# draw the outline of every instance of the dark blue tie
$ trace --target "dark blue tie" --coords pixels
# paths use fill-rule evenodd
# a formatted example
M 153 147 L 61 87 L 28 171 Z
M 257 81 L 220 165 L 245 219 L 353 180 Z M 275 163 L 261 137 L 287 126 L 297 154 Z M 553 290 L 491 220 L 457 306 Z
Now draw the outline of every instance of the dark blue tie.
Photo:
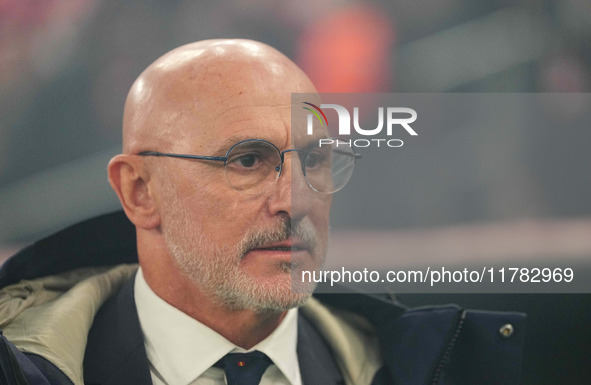
M 259 351 L 255 351 L 247 353 L 229 353 L 214 365 L 224 369 L 226 376 L 228 385 L 258 385 L 264 372 L 271 363 L 271 360 L 263 353 Z

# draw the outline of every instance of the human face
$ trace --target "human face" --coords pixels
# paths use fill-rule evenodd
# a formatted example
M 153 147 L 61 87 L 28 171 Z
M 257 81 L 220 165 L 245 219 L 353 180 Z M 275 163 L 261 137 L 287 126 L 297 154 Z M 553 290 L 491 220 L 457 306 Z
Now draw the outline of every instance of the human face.
M 215 302 L 230 309 L 249 309 L 257 312 L 280 311 L 302 304 L 309 296 L 314 286 L 298 287 L 297 293 L 292 290 L 291 274 L 298 271 L 318 269 L 324 261 L 328 232 L 328 219 L 331 200 L 329 195 L 317 193 L 308 188 L 302 174 L 297 153 L 287 153 L 282 175 L 270 191 L 254 196 L 232 189 L 225 179 L 223 167 L 211 163 L 181 159 L 159 159 L 164 165 L 161 174 L 161 201 L 162 233 L 169 251 L 182 271 L 191 278 L 192 282 Z M 222 156 L 232 145 L 241 140 L 256 138 L 268 140 L 282 150 L 293 147 L 289 103 L 277 104 L 277 95 L 268 95 L 267 99 L 258 94 L 250 98 L 227 98 L 211 104 L 213 119 L 199 119 L 199 129 L 188 133 L 173 150 L 178 152 Z

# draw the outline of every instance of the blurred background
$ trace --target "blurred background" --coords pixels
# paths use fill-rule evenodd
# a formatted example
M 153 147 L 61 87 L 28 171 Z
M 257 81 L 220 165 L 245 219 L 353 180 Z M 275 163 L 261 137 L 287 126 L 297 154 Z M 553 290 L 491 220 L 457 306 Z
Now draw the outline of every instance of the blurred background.
M 591 89 L 591 2 L 587 0 L 398 0 L 352 1 L 348 0 L 300 1 L 241 0 L 218 2 L 187 0 L 141 0 L 115 1 L 79 0 L 1 0 L 0 5 L 0 261 L 25 244 L 79 220 L 120 208 L 107 182 L 106 165 L 110 157 L 120 152 L 123 103 L 130 85 L 146 66 L 170 49 L 186 43 L 209 38 L 249 38 L 268 43 L 292 58 L 310 75 L 320 92 L 454 92 L 589 93 Z M 495 141 L 469 174 L 461 170 L 434 170 L 430 182 L 409 172 L 407 188 L 395 215 L 381 220 L 382 226 L 403 239 L 413 236 L 424 245 L 444 234 L 452 244 L 481 239 L 465 246 L 476 253 L 487 242 L 501 244 L 510 233 L 517 247 L 544 241 L 555 257 L 591 257 L 591 204 L 591 165 L 587 150 L 591 141 L 591 127 L 581 127 L 576 136 L 562 135 L 558 126 L 556 132 L 525 137 L 507 136 L 512 154 L 495 152 Z M 531 323 L 524 383 L 584 383 L 590 379 L 586 363 L 591 350 L 589 296 L 467 296 L 450 299 L 473 307 L 528 311 L 547 323 Z M 447 297 L 401 295 L 402 300 L 414 305 L 451 300 Z M 350 218 L 339 214 L 348 202 L 335 200 L 334 227 L 346 227 Z M 490 166 L 509 157 L 517 160 L 512 168 L 497 167 L 503 178 L 490 174 Z M 542 364 L 548 361 L 557 361 L 556 366 Z
M 163 53 L 182 44 L 208 38 L 231 37 L 252 38 L 270 44 L 294 59 L 310 76 L 321 92 L 588 92 L 591 88 L 591 2 L 584 0 L 541 1 L 525 0 L 445 0 L 347 1 L 343 0 L 286 2 L 243 0 L 224 2 L 183 1 L 3 0 L 0 4 L 0 250 L 3 255 L 36 238 L 84 218 L 119 207 L 106 181 L 105 165 L 110 157 L 120 151 L 122 109 L 127 91 L 142 70 Z M 512 149 L 527 166 L 517 165 L 511 172 L 511 197 L 474 187 L 473 174 L 459 173 L 416 186 L 415 195 L 423 198 L 412 202 L 413 194 L 407 196 L 409 201 L 384 225 L 403 229 L 535 217 L 568 219 L 586 217 L 591 213 L 587 198 L 591 193 L 591 174 L 568 173 L 568 164 L 574 162 L 591 171 L 585 149 L 591 141 L 591 129 L 574 138 L 565 137 L 559 154 L 543 136 L 517 140 Z M 424 204 L 426 191 L 437 190 L 439 210 Z M 506 156 L 494 152 L 495 143 L 491 143 L 491 163 Z M 334 225 L 339 223 L 338 209 Z

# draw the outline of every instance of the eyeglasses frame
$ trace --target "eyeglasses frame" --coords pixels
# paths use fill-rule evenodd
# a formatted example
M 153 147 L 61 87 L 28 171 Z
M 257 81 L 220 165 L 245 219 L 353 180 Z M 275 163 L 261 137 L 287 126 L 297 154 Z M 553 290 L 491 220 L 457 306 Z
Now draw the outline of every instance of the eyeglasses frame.
M 306 176 L 305 164 L 304 162 L 305 158 L 310 151 L 299 148 L 289 149 L 282 151 L 277 148 L 274 144 L 266 140 L 254 138 L 240 141 L 236 143 L 226 152 L 226 157 L 215 156 L 193 155 L 185 154 L 165 153 L 154 151 L 143 151 L 137 154 L 140 156 L 148 156 L 169 157 L 185 159 L 203 160 L 210 161 L 224 161 L 224 168 L 225 168 L 231 152 L 234 148 L 244 143 L 253 142 L 261 142 L 271 145 L 280 155 L 280 164 L 274 168 L 278 173 L 274 183 L 278 180 L 282 173 L 284 161 L 284 154 L 290 152 L 296 152 L 304 154 L 304 157 L 299 157 L 303 175 L 307 185 L 314 191 L 326 194 L 333 194 L 341 189 L 328 193 L 319 191 L 312 186 Z M 363 155 L 353 152 L 354 160 L 353 167 L 358 159 L 362 158 Z

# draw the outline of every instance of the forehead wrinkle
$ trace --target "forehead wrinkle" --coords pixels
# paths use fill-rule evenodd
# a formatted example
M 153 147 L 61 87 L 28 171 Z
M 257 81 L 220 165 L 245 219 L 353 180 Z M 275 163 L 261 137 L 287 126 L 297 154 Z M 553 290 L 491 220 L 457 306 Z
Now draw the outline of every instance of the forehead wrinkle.
M 251 107 L 262 109 L 287 108 L 291 106 L 291 104 L 284 104 L 286 103 L 278 104 L 260 105 L 253 103 L 252 104 L 236 105 L 228 108 L 218 114 L 212 118 L 212 121 L 217 121 L 221 119 L 224 119 L 227 114 L 235 114 L 237 109 L 238 110 Z M 260 111 L 257 113 L 260 114 Z
M 276 110 L 278 109 L 289 108 L 289 105 L 282 104 L 272 105 L 235 105 L 227 108 L 223 111 L 208 118 L 204 127 L 209 128 L 209 135 L 212 139 L 217 138 L 219 133 L 223 130 L 229 129 L 229 131 L 256 131 L 265 130 L 273 133 L 273 129 L 280 126 L 275 122 L 280 122 L 281 128 L 285 128 L 285 121 L 289 114 L 287 116 L 282 112 Z

